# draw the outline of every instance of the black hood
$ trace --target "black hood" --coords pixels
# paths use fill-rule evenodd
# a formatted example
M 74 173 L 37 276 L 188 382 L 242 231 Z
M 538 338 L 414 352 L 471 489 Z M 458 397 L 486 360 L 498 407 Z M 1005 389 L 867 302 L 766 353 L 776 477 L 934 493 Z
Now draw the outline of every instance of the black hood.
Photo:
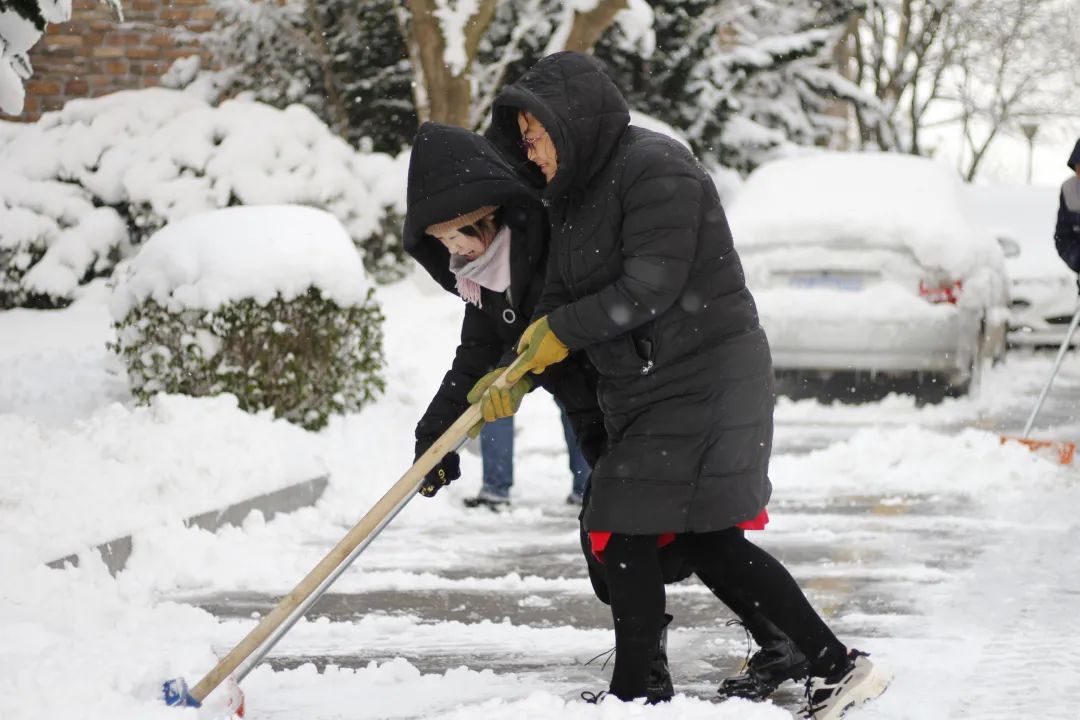
M 550 135 L 558 155 L 558 170 L 544 192 L 545 198 L 560 198 L 572 188 L 584 188 L 597 172 L 603 168 L 629 124 L 629 110 L 624 98 L 598 61 L 587 55 L 567 51 L 544 57 L 518 80 L 504 89 L 493 103 L 492 135 L 503 151 L 520 159 L 524 154 L 519 145 L 520 135 L 517 119 L 518 110 L 527 110 L 538 118 Z
M 424 233 L 430 225 L 453 219 L 485 205 L 510 206 L 538 205 L 537 193 L 519 176 L 488 139 L 459 127 L 427 122 L 419 128 L 411 153 L 408 175 L 407 210 L 402 236 L 404 249 L 421 264 L 433 278 L 449 291 L 454 292 L 454 278 L 449 269 L 449 252 L 441 243 Z
M 1069 168 L 1075 171 L 1078 165 L 1080 165 L 1080 140 L 1078 140 L 1069 158 L 1068 163 Z

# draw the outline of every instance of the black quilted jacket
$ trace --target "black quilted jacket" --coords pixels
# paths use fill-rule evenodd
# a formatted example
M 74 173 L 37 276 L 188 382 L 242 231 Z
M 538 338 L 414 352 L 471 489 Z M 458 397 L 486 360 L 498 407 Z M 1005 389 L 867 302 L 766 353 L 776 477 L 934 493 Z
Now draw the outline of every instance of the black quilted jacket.
M 456 296 L 455 279 L 449 268 L 449 252 L 439 241 L 423 232 L 428 225 L 449 220 L 486 205 L 499 205 L 498 218 L 511 228 L 511 286 L 505 294 L 482 289 L 481 307 L 466 303 L 459 343 L 452 364 L 416 429 L 417 455 L 423 452 L 469 407 L 465 395 L 482 376 L 513 356 L 512 349 L 534 311 L 542 290 L 548 250 L 548 221 L 538 197 L 491 144 L 481 136 L 463 129 L 427 122 L 418 131 L 410 159 L 407 196 L 407 213 L 403 233 L 404 247 L 440 285 Z M 587 461 L 594 462 L 604 443 L 603 425 L 596 399 L 596 373 L 582 353 L 576 353 L 551 375 L 537 376 L 540 385 L 552 393 L 568 413 Z M 418 336 L 417 352 L 429 352 Z
M 519 153 L 518 109 L 528 109 L 546 126 L 558 153 L 558 171 L 544 192 L 552 227 L 548 280 L 536 313 L 549 314 L 552 331 L 573 350 L 584 349 L 600 374 L 599 395 L 611 446 L 593 469 L 591 502 L 585 517 L 587 528 L 634 534 L 717 531 L 756 516 L 769 500 L 771 488 L 767 473 L 772 437 L 773 385 L 770 355 L 714 183 L 685 148 L 667 136 L 629 125 L 628 107 L 616 87 L 592 58 L 576 53 L 558 53 L 542 60 L 495 100 L 491 135 L 506 151 Z

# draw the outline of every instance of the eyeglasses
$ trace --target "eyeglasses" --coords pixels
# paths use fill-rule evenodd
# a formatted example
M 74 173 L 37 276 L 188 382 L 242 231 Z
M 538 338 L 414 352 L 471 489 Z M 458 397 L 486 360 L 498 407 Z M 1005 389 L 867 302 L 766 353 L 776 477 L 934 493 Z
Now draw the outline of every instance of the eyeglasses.
M 522 135 L 519 144 L 522 151 L 528 154 L 529 150 L 535 148 L 536 144 L 542 139 L 542 135 L 538 135 L 530 138 L 528 135 Z

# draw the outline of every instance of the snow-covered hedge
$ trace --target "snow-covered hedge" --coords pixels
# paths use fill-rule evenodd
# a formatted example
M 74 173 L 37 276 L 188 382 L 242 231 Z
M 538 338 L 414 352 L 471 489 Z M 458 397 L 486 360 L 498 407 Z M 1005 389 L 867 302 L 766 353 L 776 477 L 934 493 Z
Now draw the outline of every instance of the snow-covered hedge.
M 125 363 L 133 393 L 142 401 L 159 392 L 206 396 L 231 392 L 248 412 L 272 407 L 277 415 L 312 430 L 323 427 L 331 414 L 356 411 L 383 389 L 382 314 L 372 295 L 361 261 L 340 222 L 324 211 L 296 206 L 230 208 L 201 214 L 168 225 L 148 241 L 140 253 L 117 273 L 111 306 L 118 338 L 111 348 Z
M 138 247 L 149 235 L 165 225 L 203 211 L 237 205 L 298 204 L 324 209 L 338 218 L 363 254 L 364 264 L 377 280 L 397 278 L 406 266 L 397 232 L 403 212 L 407 157 L 358 152 L 333 133 L 314 114 L 299 104 L 281 110 L 253 101 L 229 100 L 214 108 L 193 94 L 157 88 L 119 92 L 96 99 L 71 101 L 60 111 L 44 115 L 36 124 L 11 132 L 0 122 L 0 165 L 5 172 L 26 179 L 27 187 L 13 207 L 32 208 L 47 201 L 34 191 L 51 192 L 45 184 L 68 183 L 84 190 L 88 206 L 111 206 L 128 225 L 130 247 Z M 0 243 L 15 244 L 0 223 Z M 76 284 L 65 289 L 53 286 L 52 291 L 70 296 Z M 112 266 L 99 263 L 96 272 L 109 272 Z M 30 268 L 13 271 L 17 277 Z M 76 226 L 80 216 L 71 218 Z
M 20 306 L 51 308 L 67 304 L 71 289 L 77 285 L 108 273 L 127 247 L 128 234 L 123 220 L 113 208 L 95 207 L 88 193 L 75 185 L 54 181 L 28 181 L 5 172 L 0 172 L 0 309 Z

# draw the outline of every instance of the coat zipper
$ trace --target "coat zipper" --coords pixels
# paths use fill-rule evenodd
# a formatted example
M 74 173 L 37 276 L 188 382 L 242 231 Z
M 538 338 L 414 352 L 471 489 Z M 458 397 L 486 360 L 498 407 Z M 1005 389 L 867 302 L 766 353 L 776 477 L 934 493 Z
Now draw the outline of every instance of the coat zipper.
M 509 306 L 503 311 L 502 316 L 504 322 L 511 325 L 516 322 L 517 317 L 513 307 L 511 288 L 508 286 L 505 292 L 505 296 Z
M 651 338 L 645 338 L 644 341 L 647 345 L 646 361 L 644 365 L 642 365 L 640 372 L 642 376 L 648 375 L 654 367 L 655 345 Z

